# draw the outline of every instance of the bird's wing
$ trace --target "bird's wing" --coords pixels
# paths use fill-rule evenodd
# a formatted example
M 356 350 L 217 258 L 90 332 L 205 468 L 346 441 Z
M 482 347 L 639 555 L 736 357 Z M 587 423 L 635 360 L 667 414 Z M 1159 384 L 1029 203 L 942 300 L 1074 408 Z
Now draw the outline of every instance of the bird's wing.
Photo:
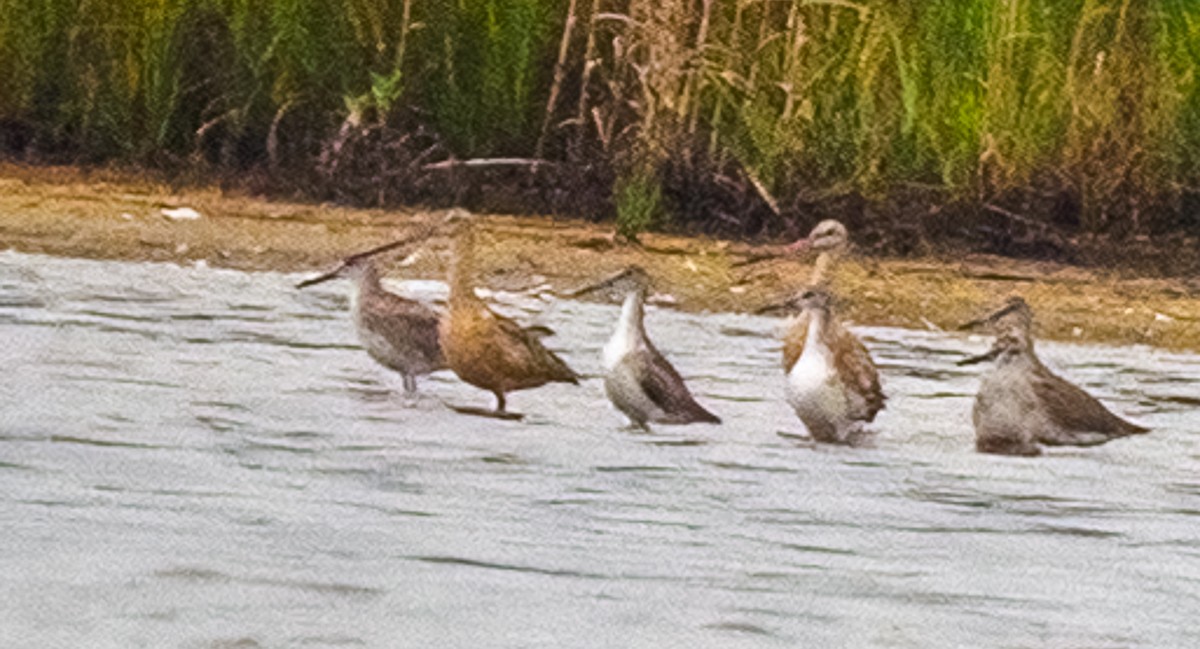
M 386 332 L 389 339 L 406 341 L 411 348 L 420 352 L 431 365 L 442 366 L 444 362 L 438 335 L 439 315 L 429 307 L 418 301 L 405 298 L 390 293 L 384 298 L 374 303 L 362 313 L 366 325 L 373 330 Z
M 1043 406 L 1043 410 L 1060 429 L 1080 434 L 1077 439 L 1073 437 L 1068 440 L 1057 440 L 1058 443 L 1069 443 L 1079 445 L 1098 444 L 1115 437 L 1148 432 L 1148 429 L 1129 422 L 1115 415 L 1097 400 L 1082 389 L 1054 374 L 1044 367 L 1039 367 L 1033 374 L 1033 391 Z M 1040 440 L 1053 445 L 1056 440 Z
M 867 411 L 866 418 L 868 422 L 873 420 L 878 411 L 884 408 L 885 396 L 882 390 L 878 371 L 865 345 L 849 330 L 838 324 L 836 333 L 841 339 L 835 347 L 834 363 L 838 370 L 838 374 L 848 387 L 864 399 Z
M 697 403 L 680 374 L 658 350 L 648 344 L 636 350 L 637 358 L 633 366 L 634 373 L 643 392 L 656 406 L 669 415 L 686 415 L 691 418 L 703 421 L 720 422 L 719 418 Z
M 783 337 L 783 362 L 785 374 L 789 372 L 803 353 L 805 345 L 810 315 L 806 312 L 802 312 L 791 320 Z
M 527 374 L 545 375 L 553 380 L 577 383 L 578 375 L 559 357 L 540 343 L 545 331 L 536 328 L 532 331 L 526 330 L 513 320 L 491 311 L 492 316 L 501 332 L 512 344 L 502 346 L 495 351 L 504 355 L 508 364 L 513 367 L 520 368 Z

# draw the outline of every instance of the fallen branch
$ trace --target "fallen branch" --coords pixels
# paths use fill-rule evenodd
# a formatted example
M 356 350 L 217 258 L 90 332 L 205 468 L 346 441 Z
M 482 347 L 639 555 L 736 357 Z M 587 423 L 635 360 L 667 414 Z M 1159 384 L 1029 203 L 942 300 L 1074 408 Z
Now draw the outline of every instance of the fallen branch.
M 1000 272 L 974 271 L 964 269 L 959 272 L 966 278 L 990 281 L 1020 282 L 1031 283 L 1035 283 L 1043 281 L 1044 277 Z
M 796 308 L 791 304 L 791 300 L 786 299 L 781 301 L 772 301 L 753 310 L 752 313 L 756 315 L 766 315 L 776 313 L 783 311 L 792 311 Z
M 558 166 L 559 163 L 549 160 L 534 158 L 482 158 L 480 159 L 451 159 L 423 165 L 422 170 L 443 170 L 461 167 L 521 167 Z
M 756 264 L 764 261 L 782 258 L 784 255 L 780 253 L 759 253 L 749 255 L 744 259 L 730 264 L 730 268 L 740 268 Z
M 1032 218 L 1016 213 L 991 203 L 987 203 L 983 206 L 986 210 L 1005 217 L 1009 219 L 1035 228 L 1048 235 L 1058 243 L 1061 243 L 1061 237 L 1052 229 L 1050 225 Z
M 987 210 L 1018 222 L 1037 227 L 1044 230 L 1048 227 L 1046 224 L 991 203 L 986 203 L 983 207 Z

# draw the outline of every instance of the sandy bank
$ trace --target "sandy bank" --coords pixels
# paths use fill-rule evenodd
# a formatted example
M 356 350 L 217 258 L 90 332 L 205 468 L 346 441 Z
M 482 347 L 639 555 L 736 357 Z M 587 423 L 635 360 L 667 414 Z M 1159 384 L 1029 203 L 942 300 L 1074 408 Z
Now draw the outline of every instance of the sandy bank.
M 171 261 L 252 270 L 302 271 L 323 268 L 343 255 L 391 240 L 441 215 L 433 212 L 368 210 L 266 200 L 226 194 L 212 187 L 174 191 L 170 187 L 120 174 L 76 169 L 0 165 L 0 247 L 27 252 L 105 259 Z M 970 255 L 959 258 L 890 259 L 853 257 L 840 267 L 835 284 L 844 297 L 844 314 L 855 323 L 920 328 L 952 328 L 1015 292 L 1024 296 L 1037 311 L 1041 336 L 1054 339 L 1148 345 L 1200 351 L 1200 279 L 1140 279 L 1120 272 Z M 752 311 L 777 302 L 806 281 L 812 260 L 767 257 L 777 248 L 669 235 L 646 235 L 642 247 L 613 243 L 608 226 L 538 217 L 486 216 L 480 264 L 486 275 L 480 282 L 496 288 L 522 288 L 545 281 L 558 290 L 570 290 L 637 262 L 656 278 L 658 291 L 672 295 L 680 309 L 691 310 Z M 393 258 L 390 273 L 401 277 L 443 277 L 447 242 L 437 238 L 403 265 Z M 200 218 L 171 220 L 162 210 L 190 206 Z

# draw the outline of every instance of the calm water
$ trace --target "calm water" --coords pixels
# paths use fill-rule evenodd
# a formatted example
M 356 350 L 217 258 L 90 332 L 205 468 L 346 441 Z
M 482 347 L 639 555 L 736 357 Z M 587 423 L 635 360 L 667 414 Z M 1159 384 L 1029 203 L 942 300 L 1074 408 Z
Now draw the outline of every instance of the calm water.
M 0 580 L 0 647 L 918 647 L 1200 647 L 1200 357 L 1148 349 L 1042 345 L 1048 363 L 1155 432 L 1146 437 L 1029 460 L 975 455 L 969 415 L 977 375 L 953 365 L 962 354 L 984 350 L 986 340 L 890 329 L 858 329 L 881 364 L 890 407 L 878 418 L 879 442 L 871 449 L 809 448 L 777 434 L 801 428 L 783 401 L 774 319 L 651 310 L 647 327 L 704 401 L 727 420 L 724 426 L 663 429 L 656 435 L 630 434 L 605 399 L 597 374 L 599 351 L 616 317 L 617 307 L 560 302 L 539 317 L 559 332 L 552 341 L 588 380 L 514 395 L 510 406 L 529 415 L 523 424 L 466 417 L 447 411 L 441 403 L 491 405 L 491 397 L 442 374 L 426 379 L 415 403 L 401 395 L 400 381 L 359 351 L 347 314 L 344 282 L 297 292 L 292 275 L 0 255 Z M 434 295 L 441 285 L 413 282 L 398 288 Z

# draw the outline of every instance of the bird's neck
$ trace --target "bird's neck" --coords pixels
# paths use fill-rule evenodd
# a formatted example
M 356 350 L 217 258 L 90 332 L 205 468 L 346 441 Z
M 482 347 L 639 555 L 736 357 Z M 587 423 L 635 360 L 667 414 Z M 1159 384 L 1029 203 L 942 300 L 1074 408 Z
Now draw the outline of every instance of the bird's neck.
M 358 278 L 356 283 L 360 291 L 366 292 L 382 290 L 381 275 L 374 263 L 368 262 Z
M 453 250 L 453 263 L 450 280 L 450 300 L 452 305 L 470 305 L 478 300 L 474 292 L 475 261 L 474 256 L 474 229 L 469 226 L 455 238 Z
M 821 308 L 809 311 L 804 350 L 803 354 L 809 354 L 822 355 L 826 354 L 828 347 L 827 337 L 829 329 L 829 313 Z
M 813 286 L 826 286 L 829 282 L 833 267 L 842 254 L 840 249 L 822 250 L 818 256 L 811 276 L 809 284 Z
M 998 362 L 1003 363 L 1017 362 L 1022 360 L 1036 364 L 1040 363 L 1035 353 L 1032 337 L 1026 331 L 1018 330 L 1011 330 L 998 334 L 995 345 L 1001 350 L 997 358 Z
M 358 314 L 365 299 L 370 299 L 371 295 L 384 292 L 381 282 L 381 276 L 374 263 L 369 262 L 354 279 L 354 289 L 351 293 L 351 309 L 353 313 Z
M 632 341 L 644 338 L 644 303 L 645 295 L 642 290 L 635 290 L 628 293 L 623 303 L 618 328 L 619 332 L 628 340 Z
M 627 294 L 623 304 L 621 314 L 613 334 L 603 349 L 603 360 L 606 368 L 612 369 L 627 355 L 646 345 L 642 324 L 643 316 L 643 296 L 640 291 L 635 290 Z

